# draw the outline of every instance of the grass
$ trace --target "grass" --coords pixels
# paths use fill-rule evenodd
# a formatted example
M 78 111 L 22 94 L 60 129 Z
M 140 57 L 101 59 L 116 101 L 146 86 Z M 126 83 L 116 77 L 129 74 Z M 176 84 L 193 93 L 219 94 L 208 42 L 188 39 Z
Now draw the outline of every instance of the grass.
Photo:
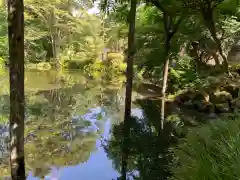
M 175 163 L 172 169 L 174 175 L 172 179 L 177 180 L 236 180 L 240 179 L 240 125 L 239 116 L 233 120 L 220 120 L 193 130 L 188 134 L 184 141 L 178 147 L 175 151 L 176 159 Z

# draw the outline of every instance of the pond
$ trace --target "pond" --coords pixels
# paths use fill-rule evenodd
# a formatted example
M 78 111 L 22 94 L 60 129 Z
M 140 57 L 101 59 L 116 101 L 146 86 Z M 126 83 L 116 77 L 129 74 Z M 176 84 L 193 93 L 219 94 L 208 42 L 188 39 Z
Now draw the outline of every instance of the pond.
M 112 160 L 109 158 L 103 145 L 106 139 L 110 136 L 112 126 L 121 122 L 123 118 L 124 110 L 124 96 L 125 88 L 123 84 L 117 81 L 113 82 L 107 82 L 100 79 L 94 80 L 86 77 L 79 72 L 67 72 L 45 71 L 27 70 L 25 74 L 25 97 L 26 101 L 25 140 L 25 160 L 28 180 L 40 179 L 83 180 L 109 180 L 116 179 L 120 174 L 114 167 Z M 8 74 L 7 71 L 0 76 L 1 89 L 0 87 L 0 135 L 1 141 L 0 152 L 0 177 L 9 177 L 10 173 L 8 161 L 7 139 L 8 139 L 7 127 L 9 112 L 9 89 Z M 135 107 L 133 112 L 138 116 L 140 111 Z M 134 97 L 138 97 L 138 93 L 133 93 Z

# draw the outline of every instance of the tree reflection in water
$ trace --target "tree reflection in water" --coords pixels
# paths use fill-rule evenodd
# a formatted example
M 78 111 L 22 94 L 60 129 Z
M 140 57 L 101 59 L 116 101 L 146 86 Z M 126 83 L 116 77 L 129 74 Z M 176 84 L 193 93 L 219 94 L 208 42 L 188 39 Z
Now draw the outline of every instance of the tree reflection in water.
M 118 99 L 115 95 L 120 96 L 118 93 L 122 86 L 115 86 L 115 89 L 106 90 L 107 87 L 102 88 L 102 85 L 98 82 L 97 84 L 93 82 L 87 84 L 83 82 L 78 82 L 67 86 L 57 87 L 53 89 L 43 89 L 26 92 L 26 124 L 25 135 L 26 171 L 30 172 L 30 177 L 35 176 L 41 178 L 47 178 L 47 174 L 54 171 L 51 169 L 66 166 L 73 166 L 87 161 L 96 148 L 96 142 L 103 130 L 103 125 L 105 122 L 105 115 L 102 111 L 108 112 L 113 111 L 107 107 L 104 109 L 100 108 L 88 110 L 91 108 L 98 107 L 99 104 L 105 105 L 105 103 L 112 108 L 117 108 L 119 105 Z M 2 108 L 0 110 L 1 117 L 7 119 L 9 111 L 9 95 L 1 95 L 0 98 Z M 9 176 L 10 172 L 8 161 L 8 156 L 0 162 L 0 177 Z M 88 120 L 93 118 L 95 121 Z
M 177 123 L 173 121 L 167 121 L 162 132 L 158 135 L 157 131 L 160 124 L 160 109 L 157 102 L 150 100 L 138 100 L 137 102 L 143 110 L 143 118 L 132 117 L 130 125 L 130 134 L 128 148 L 129 153 L 128 166 L 128 179 L 145 180 L 164 180 L 168 179 L 172 175 L 169 168 L 174 158 L 172 153 L 171 148 L 175 146 L 183 135 L 176 128 Z M 112 130 L 112 136 L 107 142 L 105 146 L 105 150 L 107 153 L 109 158 L 113 160 L 115 168 L 120 172 L 121 168 L 121 146 L 123 143 L 123 123 L 114 126 Z

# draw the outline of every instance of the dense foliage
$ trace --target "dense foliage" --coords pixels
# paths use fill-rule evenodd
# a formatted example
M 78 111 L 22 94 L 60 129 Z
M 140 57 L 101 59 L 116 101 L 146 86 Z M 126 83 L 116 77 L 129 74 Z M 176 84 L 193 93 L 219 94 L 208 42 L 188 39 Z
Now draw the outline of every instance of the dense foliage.
M 29 88 L 30 77 L 26 76 L 26 90 L 27 114 L 38 120 L 30 122 L 29 127 L 36 128 L 42 127 L 47 130 L 36 132 L 32 143 L 27 144 L 27 161 L 29 170 L 35 169 L 38 164 L 62 166 L 86 161 L 94 147 L 96 136 L 91 134 L 85 137 L 80 136 L 74 143 L 72 154 L 66 154 L 67 142 L 59 135 L 65 125 L 63 119 L 70 119 L 71 112 L 80 114 L 87 109 L 89 100 L 95 106 L 105 104 L 115 107 L 115 96 L 119 96 L 117 91 L 108 91 L 107 86 L 116 87 L 121 86 L 125 79 L 122 75 L 126 70 L 127 57 L 130 51 L 127 47 L 128 43 L 135 45 L 130 49 L 135 51 L 134 58 L 134 74 L 136 85 L 134 90 L 139 91 L 141 85 L 145 87 L 146 96 L 153 95 L 156 99 L 148 98 L 147 102 L 141 101 L 140 105 L 144 112 L 144 118 L 130 118 L 129 154 L 128 171 L 136 179 L 166 179 L 173 176 L 177 179 L 238 179 L 237 169 L 238 165 L 238 137 L 239 125 L 237 121 L 209 123 L 210 118 L 228 120 L 225 116 L 230 116 L 240 109 L 239 65 L 240 61 L 240 5 L 238 0 L 152 0 L 138 1 L 136 12 L 136 17 L 135 42 L 128 42 L 128 32 L 130 4 L 128 0 L 101 0 L 99 6 L 102 11 L 98 13 L 89 13 L 89 9 L 93 7 L 93 1 L 57 0 L 25 0 L 25 66 L 30 69 L 47 70 L 57 68 L 57 76 L 51 79 L 51 75 L 47 75 L 47 80 L 52 81 L 43 89 L 38 89 L 35 82 L 39 80 L 39 84 L 44 84 L 46 80 L 40 81 L 36 75 L 33 81 L 34 87 Z M 113 128 L 112 136 L 106 143 L 105 150 L 113 161 L 117 170 L 121 171 L 121 148 L 124 137 L 123 130 L 124 123 L 120 123 Z M 7 9 L 3 2 L 0 6 L 0 64 L 2 73 L 4 65 L 8 66 Z M 98 82 L 88 88 L 88 79 L 82 78 L 77 81 L 70 79 L 74 76 L 63 73 L 63 69 L 77 69 Z M 5 101 L 2 106 L 0 122 L 6 122 L 9 111 Z M 165 113 L 166 121 L 164 129 L 160 131 L 160 114 Z M 49 159 L 40 153 L 45 149 L 51 149 L 53 159 Z M 166 87 L 166 109 L 159 110 L 165 98 L 160 100 L 159 96 L 165 97 L 164 87 Z M 9 92 L 2 88 L 1 92 L 3 101 L 7 100 Z M 103 93 L 111 95 L 111 100 L 103 98 Z M 47 134 L 54 125 L 56 132 Z M 58 158 L 59 154 L 69 156 L 64 159 Z M 43 121 L 37 117 L 41 115 L 48 118 Z M 186 135 L 184 142 L 178 140 Z M 63 147 L 52 148 L 62 143 Z M 32 129 L 28 128 L 25 133 L 29 133 Z M 78 150 L 84 154 L 78 156 Z M 38 98 L 45 99 L 38 103 Z M 45 162 L 34 162 L 38 159 Z M 74 93 L 81 90 L 82 94 Z M 51 83 L 57 85 L 52 88 Z M 41 139 L 42 133 L 45 139 Z M 40 148 L 35 146 L 44 145 Z M 173 151 L 176 147 L 181 148 Z M 101 83 L 101 87 L 96 86 Z M 137 170 L 138 175 L 134 174 Z
M 175 153 L 179 158 L 176 159 L 175 164 L 173 171 L 175 172 L 173 179 L 182 180 L 182 179 L 186 180 L 207 179 L 211 180 L 212 179 L 238 179 L 239 177 L 238 169 L 239 165 L 239 124 L 239 116 L 236 116 L 234 120 L 225 121 L 223 120 L 206 125 L 202 127 L 193 129 L 188 135 L 182 144 L 177 148 Z
M 127 123 L 116 126 L 113 130 L 113 134 L 106 149 L 110 158 L 114 160 L 117 170 L 121 170 L 121 147 L 124 143 L 124 139 L 128 138 L 129 159 L 128 173 L 136 179 L 150 179 L 154 176 L 154 179 L 166 179 L 173 174 L 176 179 L 189 177 L 189 179 L 232 179 L 237 178 L 237 171 L 232 167 L 237 165 L 228 154 L 228 150 L 237 157 L 237 153 L 222 142 L 217 133 L 213 138 L 216 138 L 214 143 L 210 142 L 211 147 L 207 148 L 204 143 L 198 143 L 199 139 L 191 134 L 193 126 L 201 126 L 207 123 L 206 128 L 212 130 L 208 123 L 210 119 L 229 119 L 223 117 L 227 114 L 231 116 L 235 111 L 239 111 L 239 74 L 238 70 L 239 58 L 239 32 L 240 24 L 239 13 L 240 7 L 239 2 L 234 0 L 226 1 L 217 1 L 213 0 L 199 1 L 178 0 L 166 1 L 149 0 L 140 2 L 137 9 L 136 24 L 136 39 L 135 72 L 140 73 L 147 83 L 161 84 L 164 89 L 164 79 L 167 79 L 167 95 L 174 94 L 172 101 L 166 102 L 165 117 L 169 120 L 174 120 L 184 127 L 184 134 L 190 132 L 185 146 L 181 149 L 183 153 L 171 153 L 177 141 L 171 142 L 169 135 L 174 136 L 174 132 L 167 132 L 164 136 L 169 144 L 165 144 L 158 139 L 168 128 L 168 122 L 166 122 L 166 129 L 159 131 L 159 124 L 151 124 L 153 119 L 158 120 L 163 118 L 146 116 L 144 120 L 132 119 L 127 128 Z M 111 19 L 121 23 L 126 32 L 126 21 L 129 10 L 129 2 L 124 1 L 101 1 L 102 8 L 107 11 Z M 170 163 L 176 161 L 179 157 L 182 166 L 169 170 Z M 159 91 L 149 88 L 150 93 L 164 96 L 164 92 Z M 129 127 L 129 137 L 123 137 L 122 131 Z M 223 126 L 215 126 L 219 129 L 219 133 L 228 129 Z M 236 132 L 229 132 L 229 142 L 232 136 L 237 138 Z M 185 150 L 189 144 L 193 144 L 186 154 Z M 216 151 L 225 156 L 218 159 Z M 225 159 L 230 168 L 225 170 Z M 203 136 L 207 134 L 201 131 L 199 134 Z M 158 107 L 164 106 L 159 101 Z M 203 154 L 198 146 L 202 146 Z M 232 146 L 237 149 L 237 143 Z M 219 148 L 212 151 L 212 147 Z M 188 157 L 191 161 L 185 162 Z M 231 78 L 225 74 L 227 71 Z M 220 162 L 218 168 L 216 162 Z M 156 169 L 158 173 L 153 175 Z M 213 136 L 206 137 L 206 144 L 208 138 Z M 169 77 L 166 75 L 169 70 Z M 240 130 L 236 125 L 236 130 Z M 190 136 L 192 141 L 188 140 Z M 227 152 L 218 152 L 222 150 Z M 151 145 L 151 153 L 149 151 Z M 176 159 L 172 159 L 175 155 Z
M 84 3 L 72 1 L 57 1 L 53 0 L 49 1 L 43 1 L 27 0 L 25 3 L 25 60 L 27 67 L 32 68 L 45 69 L 49 69 L 49 65 L 56 66 L 60 66 L 64 68 L 76 69 L 89 64 L 99 63 L 97 62 L 107 58 L 104 52 L 104 48 L 113 48 L 116 39 L 115 35 L 119 28 L 111 29 L 112 24 L 108 22 L 105 16 L 101 14 L 89 14 L 88 9 L 92 6 L 91 3 Z M 7 27 L 7 23 L 6 19 L 7 13 L 5 6 L 1 6 L 0 33 L 0 60 L 7 62 L 8 54 Z M 114 51 L 120 53 L 120 45 L 118 45 Z M 117 67 L 123 65 L 123 61 L 117 63 Z M 38 66 L 32 64 L 38 63 Z M 125 70 L 120 67 L 121 71 Z

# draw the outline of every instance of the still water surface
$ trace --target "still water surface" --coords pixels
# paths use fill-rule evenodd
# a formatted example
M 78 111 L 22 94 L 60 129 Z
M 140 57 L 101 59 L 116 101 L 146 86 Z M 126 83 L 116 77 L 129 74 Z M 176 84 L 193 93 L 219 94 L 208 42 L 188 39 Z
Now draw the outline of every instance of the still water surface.
M 26 107 L 26 119 L 25 134 L 26 138 L 25 147 L 26 168 L 28 173 L 28 180 L 40 179 L 69 180 L 109 180 L 116 179 L 119 175 L 118 171 L 114 169 L 113 162 L 108 157 L 102 145 L 105 139 L 111 137 L 111 130 L 112 126 L 122 121 L 124 106 L 124 87 L 122 83 L 111 83 L 100 80 L 91 80 L 85 77 L 79 72 L 32 71 L 26 71 L 25 75 Z M 0 113 L 1 116 L 0 121 L 1 126 L 7 123 L 9 111 L 9 89 L 8 74 L 6 73 L 0 76 L 1 89 L 0 90 L 0 98 L 1 102 Z M 9 176 L 7 149 L 5 153 L 2 153 L 0 161 L 1 162 L 0 169 L 4 169 L 0 173 L 1 177 L 5 177 Z M 136 116 L 141 115 L 137 108 L 133 110 Z M 2 126 L 1 134 L 5 133 Z

